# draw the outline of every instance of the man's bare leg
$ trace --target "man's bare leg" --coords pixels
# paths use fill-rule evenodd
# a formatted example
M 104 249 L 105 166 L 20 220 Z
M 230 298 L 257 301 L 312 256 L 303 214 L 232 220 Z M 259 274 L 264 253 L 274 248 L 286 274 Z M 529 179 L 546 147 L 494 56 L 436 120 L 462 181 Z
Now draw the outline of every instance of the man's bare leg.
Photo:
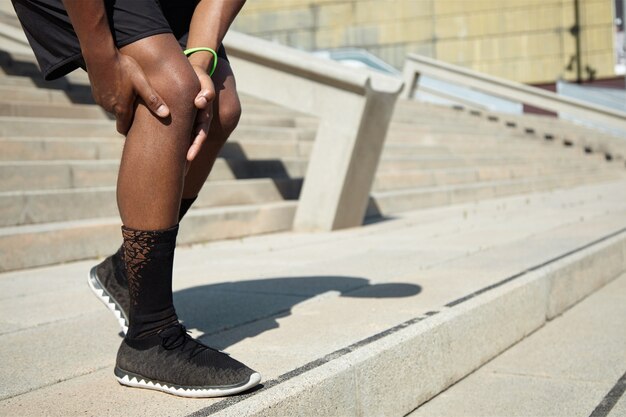
M 179 220 L 183 217 L 195 199 L 206 180 L 214 164 L 216 158 L 231 132 L 235 129 L 240 116 L 241 109 L 235 86 L 235 81 L 229 63 L 224 60 L 219 60 L 217 68 L 212 78 L 214 82 L 216 94 L 213 104 L 213 117 L 208 137 L 200 151 L 192 163 L 185 178 L 178 216 Z M 124 334 L 128 330 L 130 302 L 122 246 L 116 253 L 108 257 L 90 270 L 90 281 L 96 294 L 115 315 Z M 102 289 L 107 292 L 101 294 Z
M 180 52 L 177 42 L 171 34 L 149 37 L 122 48 L 121 52 L 134 58 L 144 71 L 150 83 L 168 105 L 172 116 L 164 122 L 158 119 L 140 102 L 137 106 L 133 122 L 126 139 L 118 182 L 118 202 L 122 219 L 123 252 L 130 297 L 130 322 L 128 331 L 118 351 L 114 374 L 122 385 L 155 389 L 183 396 L 198 397 L 220 396 L 241 392 L 259 383 L 260 375 L 227 355 L 204 345 L 191 337 L 179 322 L 173 305 L 172 292 L 172 270 L 178 225 L 178 210 L 183 187 L 186 158 L 196 113 L 194 99 L 200 89 L 196 74 L 187 60 Z
M 200 87 L 197 77 L 185 57 L 181 53 L 176 39 L 171 34 L 162 34 L 143 39 L 122 48 L 121 52 L 134 58 L 143 69 L 151 83 L 171 109 L 170 119 L 158 120 L 141 102 L 137 105 L 133 122 L 125 143 L 118 180 L 118 204 L 123 223 L 128 227 L 145 230 L 165 229 L 178 223 L 178 210 L 183 187 L 183 179 L 186 155 L 191 139 L 191 132 L 196 110 L 193 101 Z

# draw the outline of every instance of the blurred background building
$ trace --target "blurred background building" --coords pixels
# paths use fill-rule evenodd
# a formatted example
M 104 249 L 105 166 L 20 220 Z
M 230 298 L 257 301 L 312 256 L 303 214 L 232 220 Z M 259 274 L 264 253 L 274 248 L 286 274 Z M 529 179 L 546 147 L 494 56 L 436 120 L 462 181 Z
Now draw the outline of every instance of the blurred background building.
M 605 86 L 624 88 L 623 0 L 327 0 L 249 0 L 234 26 L 237 30 L 280 43 L 310 51 L 327 50 L 364 49 L 397 69 L 401 69 L 407 53 L 412 52 L 493 75 L 554 90 L 558 80 Z

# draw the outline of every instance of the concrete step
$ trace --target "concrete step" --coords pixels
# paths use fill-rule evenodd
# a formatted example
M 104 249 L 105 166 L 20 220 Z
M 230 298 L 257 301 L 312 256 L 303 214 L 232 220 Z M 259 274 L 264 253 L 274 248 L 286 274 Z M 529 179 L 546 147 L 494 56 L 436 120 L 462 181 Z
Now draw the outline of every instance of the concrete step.
M 40 118 L 0 116 L 0 137 L 62 137 L 70 138 L 101 137 L 122 137 L 116 133 L 114 120 L 90 120 L 50 118 Z M 275 126 L 249 126 L 243 125 L 236 130 L 231 137 L 235 138 L 244 137 L 252 139 L 262 138 L 300 140 L 313 140 L 316 132 L 312 129 Z
M 77 138 L 73 139 L 57 138 L 29 138 L 0 138 L 0 160 L 6 161 L 59 160 L 117 159 L 121 157 L 123 145 L 123 138 Z M 219 157 L 230 159 L 259 159 L 305 157 L 309 156 L 314 142 L 288 139 L 279 140 L 245 139 L 245 136 L 238 139 L 230 139 L 224 146 Z
M 541 142 L 510 140 L 501 140 L 486 144 L 476 144 L 466 139 L 456 143 L 437 144 L 401 143 L 390 141 L 385 144 L 382 157 L 386 160 L 411 156 L 424 158 L 439 157 L 483 157 L 503 154 L 543 159 L 554 157 L 589 161 L 604 162 L 604 156 L 596 154 L 587 154 L 576 148 L 565 148 L 557 146 L 550 142 Z M 8 137 L 10 138 L 0 138 L 0 160 L 9 161 L 28 160 L 51 160 L 62 159 L 71 160 L 102 159 L 115 159 L 120 158 L 124 140 L 118 137 L 108 138 Z M 230 159 L 257 159 L 309 157 L 314 142 L 307 140 L 297 140 L 286 138 L 251 139 L 241 135 L 234 135 L 226 144 L 219 156 Z
M 8 86 L 0 85 L 0 96 L 6 102 L 14 102 L 54 104 L 90 104 L 96 106 L 92 97 L 90 87 L 88 86 L 75 86 L 71 89 L 56 89 L 34 88 L 19 86 Z M 33 80 L 39 80 L 43 83 L 44 82 L 40 73 L 33 76 Z
M 602 131 L 571 122 L 567 120 L 550 117 L 527 114 L 521 115 L 494 113 L 496 112 L 482 112 L 481 117 L 496 121 L 502 126 L 513 126 L 520 131 L 532 132 L 534 135 L 553 139 L 571 146 L 576 146 L 586 150 L 592 150 L 599 153 L 605 154 L 609 157 L 623 161 L 626 154 L 626 145 L 623 144 L 624 135 Z
M 100 138 L 24 137 L 0 138 L 0 160 L 100 159 L 112 159 L 120 157 L 124 139 L 118 138 Z M 507 153 L 517 155 L 567 155 L 567 158 L 589 156 L 578 149 L 557 147 L 550 143 L 511 140 L 492 142 L 489 147 L 484 144 L 476 145 L 466 139 L 464 141 L 445 144 L 430 144 L 387 142 L 383 150 L 383 157 L 430 156 L 451 156 L 455 154 L 462 156 L 472 156 Z M 309 156 L 313 145 L 313 141 L 280 138 L 252 139 L 237 134 L 226 143 L 221 156 L 228 158 L 245 158 L 249 159 Z
M 319 234 L 277 234 L 178 249 L 174 270 L 175 303 L 188 328 L 208 344 L 226 351 L 263 373 L 264 385 L 250 394 L 226 399 L 186 400 L 146 390 L 133 390 L 119 386 L 111 375 L 119 340 L 117 325 L 84 284 L 85 275 L 96 260 L 1 274 L 0 293 L 3 329 L 0 347 L 3 362 L 0 377 L 13 383 L 1 386 L 0 414 L 7 415 L 143 414 L 241 416 L 404 415 L 524 338 L 626 269 L 626 238 L 623 221 L 626 205 L 621 182 L 409 213 L 362 228 Z M 59 331 L 74 335 L 65 343 L 57 343 Z M 39 367 L 24 366 L 39 357 Z
M 430 187 L 421 187 L 384 191 L 376 191 L 371 194 L 372 202 L 368 208 L 367 216 L 384 216 L 400 212 L 424 208 L 477 201 L 513 195 L 521 195 L 534 192 L 543 192 L 563 188 L 574 187 L 584 184 L 600 183 L 614 180 L 625 177 L 623 175 L 607 172 L 587 173 L 565 175 L 561 174 L 531 178 L 526 178 L 458 184 Z
M 87 120 L 112 120 L 113 116 L 107 113 L 98 106 L 82 104 L 45 104 L 4 102 L 0 101 L 0 116 L 26 117 L 39 118 L 53 118 Z M 239 126 L 264 126 L 295 127 L 296 123 L 293 117 L 283 116 L 271 114 L 260 114 L 247 111 L 243 113 L 239 121 Z
M 395 143 L 434 144 L 450 145 L 475 144 L 480 147 L 488 147 L 494 144 L 523 139 L 527 141 L 533 141 L 540 142 L 538 138 L 517 132 L 501 130 L 490 132 L 483 132 L 470 129 L 464 129 L 460 128 L 456 131 L 442 132 L 443 131 L 430 130 L 425 127 L 421 129 L 417 128 L 410 131 L 395 132 L 388 134 L 388 142 Z
M 487 155 L 462 155 L 457 154 L 438 156 L 411 156 L 387 158 L 382 159 L 379 164 L 379 172 L 412 170 L 419 169 L 435 169 L 480 166 L 495 166 L 525 163 L 532 166 L 537 166 L 543 164 L 549 164 L 561 166 L 572 166 L 584 160 L 582 154 L 578 160 L 570 158 L 566 155 L 548 155 L 541 153 L 535 155 L 517 155 L 513 154 Z
M 37 190 L 115 186 L 119 164 L 118 159 L 100 159 L 98 160 L 61 160 L 39 161 L 0 161 L 0 191 Z M 516 156 L 460 158 L 459 157 L 423 158 L 419 157 L 382 159 L 379 164 L 378 173 L 396 173 L 416 170 L 449 168 L 456 169 L 460 167 L 489 168 L 505 167 L 512 165 L 526 164 L 537 167 L 543 164 L 561 168 L 569 168 L 574 172 L 590 164 L 571 158 L 546 158 L 544 162 L 538 156 L 531 159 Z M 308 162 L 304 157 L 284 157 L 279 159 L 218 159 L 210 176 L 211 180 L 220 180 L 240 178 L 300 178 L 305 175 Z
M 424 134 L 429 133 L 448 134 L 472 132 L 476 133 L 487 134 L 507 132 L 508 133 L 519 133 L 517 132 L 508 132 L 499 127 L 492 127 L 488 125 L 478 125 L 468 124 L 466 125 L 458 123 L 440 124 L 431 121 L 430 123 L 414 124 L 401 126 L 396 123 L 390 125 L 389 131 L 389 135 L 415 134 Z
M 493 128 L 503 128 L 524 130 L 527 128 L 532 128 L 538 126 L 532 120 L 523 116 L 503 113 L 458 111 L 452 108 L 441 107 L 434 111 L 419 107 L 415 109 L 403 109 L 401 105 L 395 107 L 393 121 L 397 123 L 412 124 L 420 124 L 429 120 L 439 120 L 443 123 L 454 124 L 490 126 Z M 562 126 L 570 127 L 572 124 L 566 124 Z
M 4 161 L 73 160 L 117 159 L 121 157 L 124 142 L 124 138 L 75 138 L 71 139 L 56 137 L 14 137 L 10 138 L 0 138 L 0 160 Z
M 103 217 L 115 217 L 118 213 L 115 186 L 103 187 L 5 192 L 0 192 L 0 227 L 98 218 Z M 248 179 L 217 181 L 211 181 L 205 184 L 194 204 L 194 208 L 229 206 L 266 203 L 297 199 L 303 181 L 292 179 L 276 179 L 262 178 L 260 179 Z
M 454 168 L 411 170 L 392 172 L 378 172 L 374 181 L 373 191 L 382 191 L 397 190 L 409 188 L 444 186 L 448 185 L 477 183 L 483 181 L 495 181 L 513 179 L 525 179 L 538 178 L 546 176 L 557 176 L 570 177 L 573 173 L 572 168 L 553 165 L 530 165 L 526 163 L 520 163 L 503 166 L 464 167 Z M 609 169 L 604 166 L 593 166 L 581 167 L 576 170 L 577 175 L 590 175 L 598 173 L 616 174 L 615 170 Z
M 597 415 L 617 417 L 626 415 L 626 396 L 620 386 L 626 382 L 626 364 L 624 360 L 624 348 L 626 339 L 626 273 L 622 275 L 578 304 L 467 377 L 410 413 L 408 417 L 473 416 L 487 417 L 520 416 L 586 417 Z
M 88 104 L 97 106 L 93 100 L 89 83 L 80 72 L 73 73 L 63 81 L 48 82 L 43 80 L 41 74 L 35 65 L 31 63 L 13 63 L 12 66 L 5 67 L 4 73 L 8 75 L 24 74 L 30 80 L 18 83 L 10 81 L 0 84 L 0 102 L 9 103 L 36 104 Z M 286 111 L 289 115 L 295 112 L 283 108 L 272 103 L 243 94 L 240 94 L 240 102 L 244 110 L 249 106 L 253 108 L 262 108 L 269 111 L 273 110 L 277 112 Z
M 116 184 L 119 165 L 119 160 L 95 160 L 91 161 L 75 160 L 57 160 L 53 161 L 10 161 L 0 162 L 0 191 L 62 189 L 112 186 Z M 209 181 L 268 177 L 277 178 L 299 178 L 305 175 L 307 161 L 300 158 L 290 159 L 259 160 L 225 159 L 220 158 L 215 162 Z
M 0 116 L 26 117 L 49 118 L 91 119 L 100 120 L 109 120 L 113 118 L 104 111 L 104 110 L 97 106 L 85 104 L 61 104 L 49 103 L 45 104 L 4 101 L 0 101 Z
M 487 129 L 501 128 L 501 126 L 484 118 L 466 116 L 447 109 L 436 113 L 425 112 L 421 111 L 414 111 L 404 114 L 397 108 L 392 117 L 392 124 L 400 124 L 408 126 L 413 126 L 425 124 L 461 125 L 480 127 L 489 128 Z
M 22 75 L 18 75 L 20 71 L 14 70 L 13 72 L 10 68 L 6 68 L 2 71 L 0 71 L 0 86 L 13 88 L 18 87 L 43 88 L 56 90 L 71 89 L 69 81 L 64 77 L 60 79 L 52 81 L 47 81 L 43 80 L 42 76 L 35 77 L 34 74 L 32 77 L 26 74 Z
M 106 255 L 119 244 L 120 222 L 119 217 L 103 218 L 7 227 L 0 228 L 0 271 L 29 268 L 72 261 Z M 185 218 L 185 225 L 181 227 L 179 243 L 188 244 L 240 237 L 287 230 L 291 229 L 296 202 L 292 201 L 203 208 L 191 210 Z
M 541 159 L 545 160 L 550 158 L 561 159 L 565 158 L 580 161 L 592 162 L 598 165 L 606 165 L 606 161 L 603 155 L 586 153 L 577 148 L 556 146 L 552 143 L 521 142 L 516 140 L 511 140 L 507 143 L 503 141 L 488 146 L 469 143 L 462 143 L 443 145 L 435 145 L 388 142 L 383 150 L 383 157 L 390 159 L 412 156 L 431 157 L 446 157 L 468 158 L 487 157 L 497 155 L 509 155 L 536 160 Z

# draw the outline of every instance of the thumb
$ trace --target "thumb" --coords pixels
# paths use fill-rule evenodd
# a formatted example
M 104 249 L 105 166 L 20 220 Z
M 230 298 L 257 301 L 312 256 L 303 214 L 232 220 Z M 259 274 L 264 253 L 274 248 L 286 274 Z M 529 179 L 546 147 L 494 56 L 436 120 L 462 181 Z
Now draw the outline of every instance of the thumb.
M 200 81 L 201 91 L 199 92 L 194 100 L 195 106 L 199 109 L 208 109 L 212 107 L 211 103 L 215 98 L 216 95 L 214 86 L 209 76 L 205 72 L 197 73 L 199 81 Z
M 146 104 L 149 109 L 158 116 L 162 118 L 166 118 L 170 115 L 170 111 L 164 101 L 152 87 L 145 76 L 142 71 L 136 71 L 133 76 L 133 83 L 138 94 Z

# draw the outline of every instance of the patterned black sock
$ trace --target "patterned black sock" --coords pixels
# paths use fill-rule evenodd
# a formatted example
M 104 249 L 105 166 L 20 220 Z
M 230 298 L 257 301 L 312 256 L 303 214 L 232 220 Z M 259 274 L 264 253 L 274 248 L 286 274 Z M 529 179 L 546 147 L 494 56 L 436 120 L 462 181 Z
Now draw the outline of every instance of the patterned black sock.
M 187 198 L 182 198 L 181 200 L 179 212 L 179 222 L 181 221 L 197 198 L 197 195 L 196 197 L 185 199 Z M 114 265 L 123 265 L 123 246 L 119 246 L 121 247 L 112 256 Z M 123 281 L 126 281 L 125 275 Z
M 124 258 L 130 296 L 130 324 L 127 337 L 134 339 L 149 337 L 178 322 L 177 316 L 173 305 L 172 288 L 172 271 L 178 224 L 168 229 L 153 231 L 136 230 L 122 226 Z

